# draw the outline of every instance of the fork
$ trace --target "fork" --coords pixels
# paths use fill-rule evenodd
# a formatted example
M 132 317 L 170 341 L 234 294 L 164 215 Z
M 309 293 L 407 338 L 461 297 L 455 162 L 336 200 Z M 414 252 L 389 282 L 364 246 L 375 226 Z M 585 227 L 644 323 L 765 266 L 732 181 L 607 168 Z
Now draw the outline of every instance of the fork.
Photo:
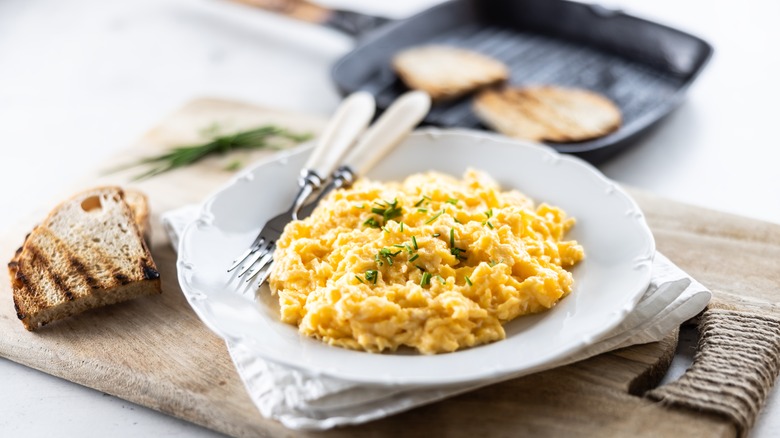
M 239 267 L 238 278 L 248 274 L 247 282 L 256 276 L 270 261 L 277 240 L 287 223 L 298 218 L 298 213 L 311 194 L 322 186 L 325 179 L 337 166 L 341 157 L 370 123 L 375 111 L 375 102 L 373 96 L 366 92 L 356 92 L 345 99 L 329 122 L 301 172 L 298 181 L 298 191 L 290 208 L 270 219 L 262 228 L 252 243 L 238 258 L 233 261 L 227 271 L 231 272 Z
M 404 94 L 394 102 L 365 133 L 347 155 L 343 164 L 332 175 L 329 184 L 318 193 L 315 200 L 304 206 L 300 211 L 299 217 L 304 218 L 309 216 L 320 201 L 332 190 L 349 186 L 361 175 L 365 174 L 417 126 L 430 110 L 431 100 L 427 93 L 419 91 L 412 91 Z M 258 286 L 262 285 L 270 275 L 273 252 L 275 245 L 270 245 L 267 253 L 263 257 L 265 263 L 268 267 L 258 281 Z M 283 229 L 283 224 L 278 230 L 277 239 Z M 263 268 L 261 267 L 255 271 L 255 275 Z

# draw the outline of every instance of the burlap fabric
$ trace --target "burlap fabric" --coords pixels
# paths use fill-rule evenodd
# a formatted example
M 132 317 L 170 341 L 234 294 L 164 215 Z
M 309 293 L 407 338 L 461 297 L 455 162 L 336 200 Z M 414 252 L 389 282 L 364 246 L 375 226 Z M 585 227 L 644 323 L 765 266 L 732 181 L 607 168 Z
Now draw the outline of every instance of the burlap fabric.
M 679 380 L 648 392 L 645 396 L 665 404 L 713 414 L 726 418 L 734 424 L 740 437 L 746 436 L 756 419 L 772 387 L 780 369 L 780 319 L 742 311 L 709 308 L 703 313 L 699 325 L 699 345 L 692 366 Z

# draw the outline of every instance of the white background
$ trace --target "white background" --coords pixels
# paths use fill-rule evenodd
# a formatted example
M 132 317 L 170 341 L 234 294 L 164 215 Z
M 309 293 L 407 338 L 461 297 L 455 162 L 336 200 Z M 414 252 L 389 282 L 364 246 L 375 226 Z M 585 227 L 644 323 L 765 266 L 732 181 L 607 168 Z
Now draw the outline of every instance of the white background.
M 319 27 L 297 23 L 220 0 L 156 0 L 112 1 L 86 0 L 0 0 L 0 206 L 0 230 L 7 227 L 42 205 L 51 205 L 68 185 L 117 151 L 128 146 L 161 119 L 191 99 L 202 96 L 233 98 L 267 106 L 328 115 L 340 99 L 329 79 L 329 65 L 353 46 L 351 38 Z M 621 0 L 605 4 L 697 34 L 715 45 L 715 57 L 689 93 L 686 102 L 651 135 L 600 168 L 613 179 L 677 200 L 780 224 L 780 179 L 777 175 L 780 143 L 777 139 L 780 65 L 776 43 L 780 42 L 780 2 L 769 0 L 738 3 L 731 1 L 659 1 Z M 216 436 L 212 432 L 132 404 L 0 359 L 0 434 L 36 436 Z M 438 1 L 360 2 L 356 0 L 328 0 L 328 4 L 401 18 Z M 780 434 L 780 407 L 771 400 L 752 435 L 767 438 Z

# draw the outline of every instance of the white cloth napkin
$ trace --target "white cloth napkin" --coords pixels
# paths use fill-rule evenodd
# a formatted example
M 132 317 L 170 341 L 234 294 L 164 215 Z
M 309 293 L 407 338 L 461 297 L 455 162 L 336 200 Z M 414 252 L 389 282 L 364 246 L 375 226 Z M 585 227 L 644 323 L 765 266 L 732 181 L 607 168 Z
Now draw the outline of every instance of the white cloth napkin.
M 323 430 L 337 426 L 364 423 L 498 382 L 500 380 L 490 380 L 468 385 L 442 388 L 386 388 L 368 387 L 334 378 L 316 377 L 257 357 L 244 345 L 227 342 L 228 350 L 240 376 L 251 398 L 263 416 L 277 420 L 292 429 Z M 656 253 L 653 266 L 651 283 L 635 309 L 619 326 L 595 343 L 574 355 L 557 362 L 548 364 L 544 369 L 551 369 L 623 347 L 661 340 L 676 327 L 704 309 L 711 297 L 711 292 L 680 269 L 660 253 Z M 161 219 L 174 248 L 178 248 L 179 234 L 199 212 L 199 206 L 188 206 L 165 213 Z

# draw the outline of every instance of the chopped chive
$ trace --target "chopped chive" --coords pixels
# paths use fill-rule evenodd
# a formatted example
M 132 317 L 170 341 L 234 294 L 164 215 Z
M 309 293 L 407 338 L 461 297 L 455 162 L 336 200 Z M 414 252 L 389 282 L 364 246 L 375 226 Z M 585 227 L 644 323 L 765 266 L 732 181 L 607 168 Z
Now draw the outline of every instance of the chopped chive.
M 413 262 L 414 261 L 418 258 L 419 258 L 419 254 L 414 254 L 410 259 L 409 257 L 409 262 Z
M 455 247 L 454 228 L 451 228 L 449 234 L 450 246 L 450 250 L 451 254 L 455 256 L 459 260 L 465 260 L 468 258 L 462 254 L 467 252 L 466 250 L 461 248 Z
M 425 224 L 429 224 L 433 222 L 440 216 L 444 213 L 444 211 L 443 209 L 426 221 Z
M 457 224 L 461 224 L 463 223 L 456 218 L 454 216 L 453 219 Z
M 423 272 L 420 284 L 421 287 L 429 286 L 431 278 L 431 274 L 427 272 Z
M 371 211 L 376 214 L 382 215 L 385 223 L 389 220 L 401 216 L 403 213 L 402 207 L 398 206 L 398 201 L 395 197 L 392 202 L 390 201 L 375 201 L 374 204 L 380 207 L 372 207 Z
M 415 267 L 422 271 L 423 272 L 425 272 L 426 271 L 424 267 L 420 266 L 419 264 L 415 264 Z
M 379 224 L 374 217 L 371 217 L 367 219 L 363 224 L 372 228 L 380 228 L 380 226 Z
M 374 284 L 376 284 L 378 275 L 378 271 L 374 270 L 369 270 L 365 271 L 365 277 L 366 281 L 370 281 Z
M 395 257 L 402 252 L 401 251 L 393 252 L 388 248 L 382 248 L 375 256 L 375 260 L 378 266 L 382 266 L 384 262 L 392 266 L 393 262 L 393 257 Z
M 404 228 L 404 224 L 403 221 L 401 221 L 399 227 L 399 231 L 402 232 L 403 232 Z
M 431 199 L 430 197 L 423 195 L 421 199 L 416 203 L 413 205 L 416 207 L 418 207 L 422 205 L 427 201 L 430 201 Z
M 412 241 L 414 249 L 416 250 L 420 249 L 418 247 L 418 242 L 417 244 L 416 237 L 414 236 L 412 236 Z
M 494 227 L 489 221 L 490 217 L 491 219 L 493 215 L 493 211 L 492 208 L 491 208 L 484 213 L 487 218 L 487 220 L 483 221 L 482 224 L 483 226 L 486 225 L 490 228 L 493 229 Z
M 431 235 L 433 236 L 431 237 L 434 237 L 435 238 L 440 236 L 440 233 L 435 233 Z
M 436 275 L 436 278 L 438 278 L 441 284 L 446 284 L 446 280 L 440 275 Z
M 385 226 L 381 227 L 381 229 L 385 232 L 389 234 L 390 232 L 390 230 Z
M 465 279 L 468 285 L 470 286 L 474 285 L 473 284 L 467 275 L 466 277 L 465 275 Z
M 405 250 L 410 254 L 413 252 L 411 248 L 408 244 L 394 244 L 393 247 L 400 248 Z M 396 254 L 401 252 L 402 251 L 398 251 Z
M 360 209 L 364 209 L 366 207 L 365 203 L 362 204 L 353 206 L 356 208 Z
M 455 247 L 450 249 L 451 254 L 455 256 L 457 260 L 465 260 L 468 258 L 467 257 L 463 255 L 466 251 L 466 250 L 459 248 Z
M 452 205 L 457 205 L 458 201 L 458 199 L 450 198 L 446 201 L 445 202 Z
M 364 280 L 359 277 L 358 275 L 355 275 L 355 278 L 361 283 L 365 284 Z
M 420 212 L 427 213 L 428 211 L 428 209 L 424 208 L 418 208 L 417 211 Z

